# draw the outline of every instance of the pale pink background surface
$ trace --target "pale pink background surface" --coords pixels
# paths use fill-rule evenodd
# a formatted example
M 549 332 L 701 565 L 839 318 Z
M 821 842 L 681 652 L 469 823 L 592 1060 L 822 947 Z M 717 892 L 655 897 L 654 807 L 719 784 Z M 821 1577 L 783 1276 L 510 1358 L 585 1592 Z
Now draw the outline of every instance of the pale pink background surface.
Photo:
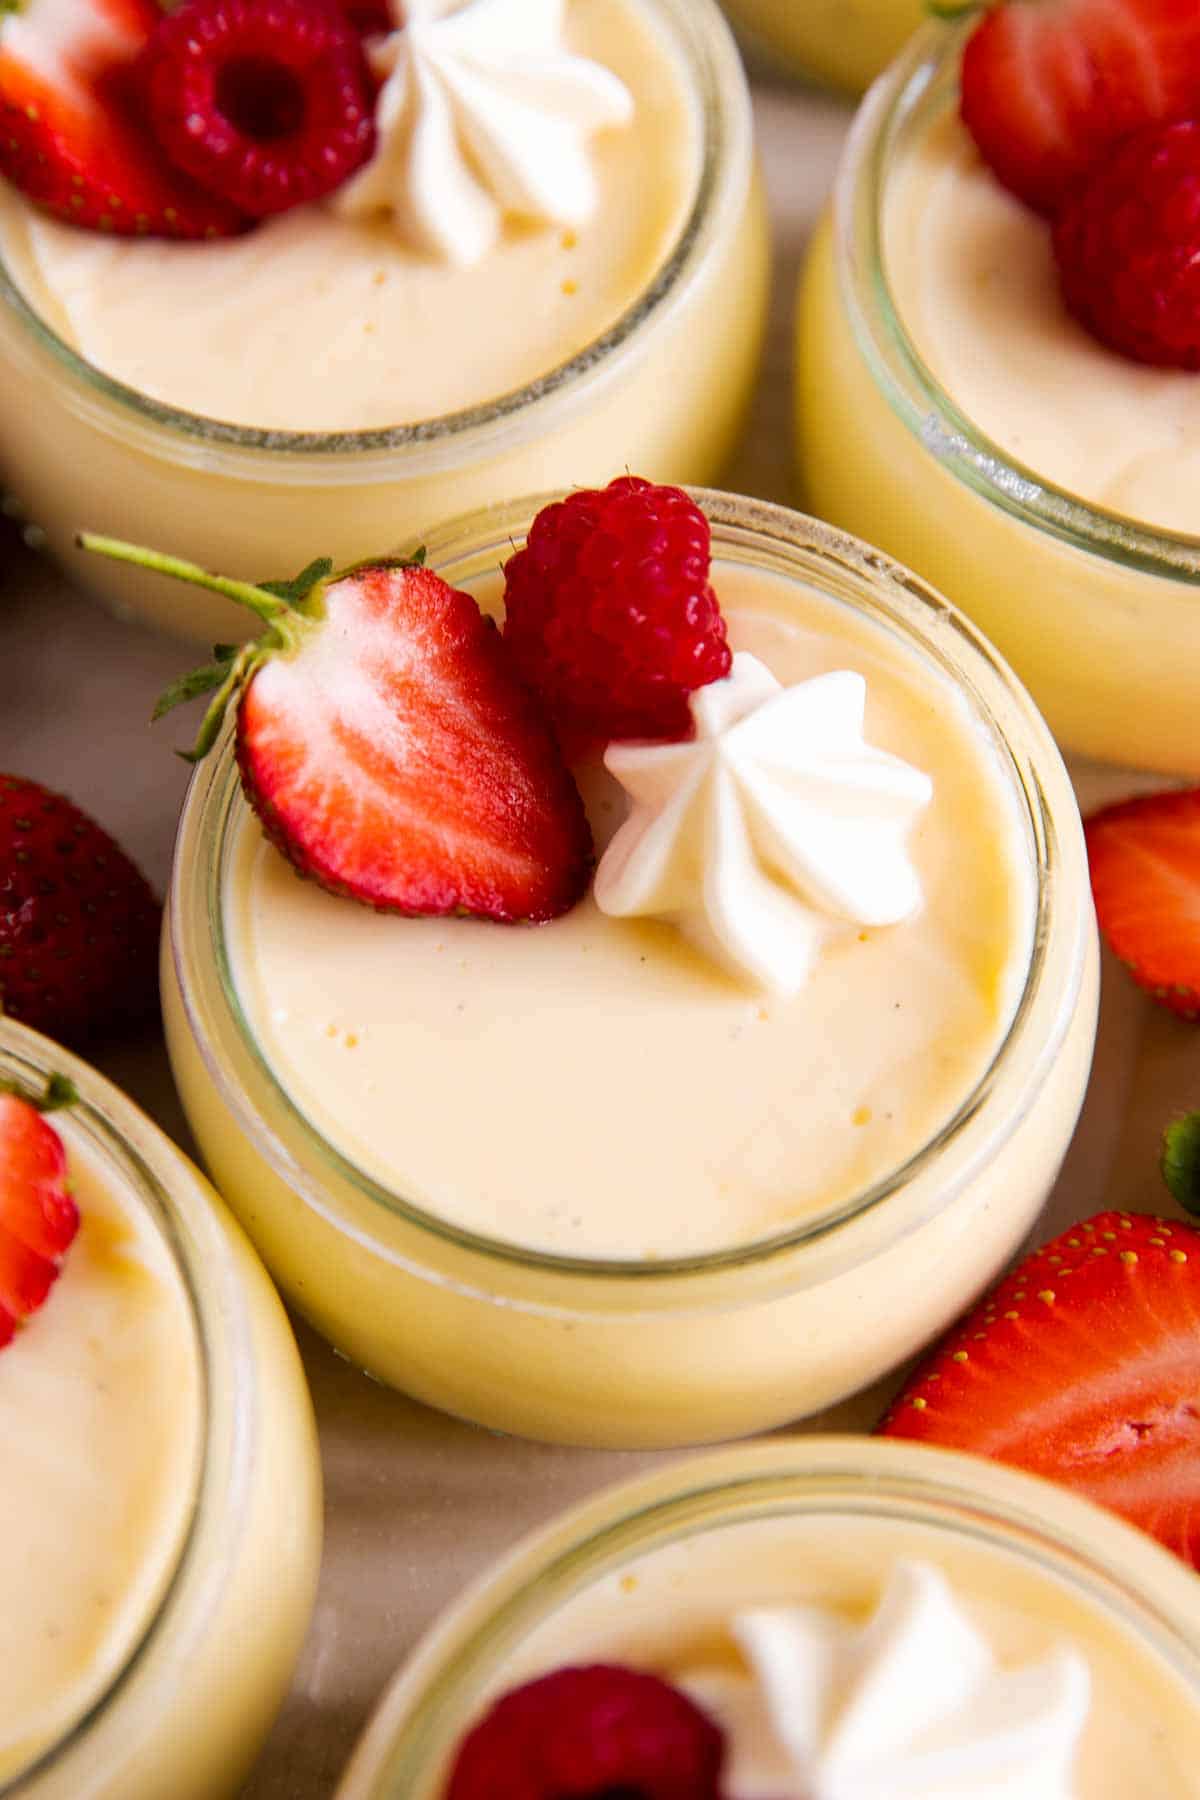
M 315 1620 L 287 1702 L 244 1800 L 323 1800 L 332 1793 L 351 1747 L 388 1678 L 422 1631 L 467 1582 L 526 1531 L 598 1488 L 662 1459 L 649 1455 L 578 1452 L 504 1440 L 438 1416 L 365 1380 L 302 1327 L 299 1335 L 320 1422 L 328 1511 L 325 1563 Z M 170 753 L 170 727 L 152 736 L 145 724 L 153 698 L 189 655 L 176 644 L 114 621 L 70 591 L 58 575 L 0 525 L 0 769 L 28 774 L 67 791 L 115 833 L 162 890 L 187 771 Z M 1118 969 L 1106 960 L 1099 1050 L 1084 1118 L 1044 1222 L 1046 1234 L 1107 1204 L 1170 1211 L 1156 1175 L 1157 1140 L 1167 1115 L 1200 1101 L 1200 1035 L 1144 1003 Z M 834 102 L 763 82 L 755 97 L 777 233 L 776 297 L 769 354 L 752 433 L 728 486 L 779 500 L 789 500 L 791 313 L 801 252 L 827 190 L 850 113 Z M 187 1139 L 161 1046 L 156 1040 L 107 1060 L 104 1067 L 174 1134 Z M 814 1426 L 865 1428 L 877 1417 L 886 1389 L 842 1406 Z M 1096 769 L 1076 771 L 1083 805 L 1133 789 L 1129 778 Z

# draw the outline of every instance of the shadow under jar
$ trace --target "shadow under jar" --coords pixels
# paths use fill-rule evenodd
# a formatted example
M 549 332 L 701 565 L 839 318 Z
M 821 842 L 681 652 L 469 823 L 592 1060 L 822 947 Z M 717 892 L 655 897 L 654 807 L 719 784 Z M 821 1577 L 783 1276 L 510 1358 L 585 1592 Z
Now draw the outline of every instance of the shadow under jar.
M 383 917 L 299 880 L 263 838 L 243 798 L 229 734 L 193 779 L 177 845 L 163 967 L 168 1040 L 184 1105 L 213 1175 L 291 1300 L 354 1362 L 431 1404 L 502 1430 L 557 1441 L 628 1446 L 714 1441 L 816 1411 L 892 1368 L 945 1326 L 1020 1245 L 1045 1200 L 1075 1125 L 1096 1031 L 1097 953 L 1079 816 L 1059 755 L 1027 696 L 958 613 L 888 559 L 799 515 L 732 496 L 698 491 L 713 529 L 713 578 L 736 648 L 755 650 L 788 682 L 850 663 L 866 673 L 887 749 L 936 744 L 942 756 L 923 864 L 929 890 L 915 923 L 852 935 L 790 999 L 747 990 L 660 923 L 607 918 L 589 895 L 566 917 L 539 928 Z M 527 500 L 451 526 L 428 542 L 430 564 L 489 608 L 500 604 L 499 568 L 539 508 Z M 597 765 L 578 772 L 599 843 L 620 822 L 620 791 Z M 869 1088 L 881 1057 L 888 1065 L 872 1105 L 857 1105 L 841 1075 L 859 1061 Z

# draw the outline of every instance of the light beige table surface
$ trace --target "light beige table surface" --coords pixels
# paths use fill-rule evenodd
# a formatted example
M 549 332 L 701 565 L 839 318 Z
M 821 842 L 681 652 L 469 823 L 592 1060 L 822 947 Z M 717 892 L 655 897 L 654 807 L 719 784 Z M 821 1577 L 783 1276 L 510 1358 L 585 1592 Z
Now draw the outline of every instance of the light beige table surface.
M 411 1644 L 453 1596 L 517 1537 L 579 1498 L 656 1460 L 651 1455 L 578 1452 L 508 1441 L 440 1417 L 365 1380 L 302 1327 L 300 1337 L 320 1423 L 328 1509 L 325 1562 L 315 1621 L 287 1703 L 244 1800 L 327 1800 L 370 1709 Z M 187 661 L 186 649 L 114 621 L 69 591 L 61 578 L 0 525 L 4 596 L 0 609 L 0 769 L 28 774 L 68 792 L 109 827 L 162 889 L 186 773 L 170 752 L 169 728 L 152 737 L 145 723 L 153 696 Z M 1155 1172 L 1157 1138 L 1169 1113 L 1200 1101 L 1200 1035 L 1145 1003 L 1114 965 L 1106 963 L 1100 1045 L 1084 1118 L 1046 1217 L 1046 1233 L 1108 1204 L 1169 1210 Z M 802 249 L 826 192 L 850 114 L 834 102 L 760 83 L 756 98 L 777 234 L 776 298 L 769 355 L 751 437 L 728 485 L 779 500 L 789 499 L 790 314 Z M 104 1067 L 175 1134 L 187 1140 L 160 1044 L 152 1042 L 107 1060 Z M 879 1389 L 818 1422 L 838 1429 L 870 1426 L 883 1402 Z M 1131 780 L 1095 769 L 1076 772 L 1084 806 L 1133 787 Z

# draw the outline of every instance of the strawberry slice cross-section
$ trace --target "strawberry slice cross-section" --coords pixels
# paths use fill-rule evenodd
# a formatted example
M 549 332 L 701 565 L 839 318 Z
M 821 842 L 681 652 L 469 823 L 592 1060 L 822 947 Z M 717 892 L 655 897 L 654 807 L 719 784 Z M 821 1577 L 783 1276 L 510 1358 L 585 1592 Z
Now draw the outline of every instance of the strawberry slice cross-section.
M 184 678 L 165 694 L 156 717 L 181 701 L 216 688 L 192 761 L 211 748 L 228 705 L 237 697 L 236 748 L 245 792 L 271 840 L 300 874 L 331 891 L 384 911 L 417 916 L 471 915 L 503 923 L 548 921 L 572 908 L 588 886 L 593 859 L 591 834 L 582 800 L 539 702 L 518 678 L 501 635 L 472 598 L 416 562 L 369 562 L 332 578 L 328 561 L 314 563 L 293 581 L 251 585 L 208 574 L 192 565 L 105 539 L 83 537 L 84 547 L 212 588 L 252 609 L 268 626 L 262 636 L 241 647 L 220 646 L 215 663 Z
M 153 0 L 26 0 L 23 5 L 0 16 L 0 173 L 43 209 L 68 223 L 117 235 L 149 235 L 194 239 L 228 235 L 242 230 L 248 222 L 231 204 L 208 194 L 172 168 L 149 131 L 137 85 L 140 59 L 163 14 Z
M 69 1084 L 52 1081 L 44 1102 L 38 1103 L 16 1090 L 0 1090 L 0 1347 L 10 1343 L 18 1327 L 44 1304 L 79 1227 L 79 1211 L 69 1192 L 67 1157 L 61 1138 L 45 1116 L 45 1109 L 70 1103 L 74 1096 Z

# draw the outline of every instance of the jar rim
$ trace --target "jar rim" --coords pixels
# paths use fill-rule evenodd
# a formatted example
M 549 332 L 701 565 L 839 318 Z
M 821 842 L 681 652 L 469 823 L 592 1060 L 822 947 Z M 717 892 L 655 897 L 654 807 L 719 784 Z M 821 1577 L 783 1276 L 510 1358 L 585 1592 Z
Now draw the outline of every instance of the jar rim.
M 642 1556 L 710 1531 L 760 1520 L 847 1515 L 912 1522 L 1017 1555 L 1134 1632 L 1200 1698 L 1200 1640 L 1192 1611 L 1174 1602 L 1174 1587 L 1188 1580 L 1188 1570 L 1148 1535 L 1067 1488 L 1018 1469 L 938 1446 L 873 1437 L 814 1434 L 769 1443 L 735 1446 L 618 1483 L 525 1537 L 502 1561 L 479 1577 L 423 1639 L 384 1693 L 344 1779 L 338 1800 L 384 1800 L 421 1790 L 467 1722 L 462 1717 L 464 1691 L 487 1691 L 498 1661 L 564 1604 Z M 1100 1522 L 1121 1541 L 1120 1558 L 1096 1553 L 1086 1543 L 1087 1526 Z M 987 1491 L 980 1493 L 980 1471 L 987 1469 Z
M 73 385 L 76 400 L 100 425 L 151 433 L 160 445 L 165 439 L 179 459 L 220 469 L 223 450 L 268 458 L 277 474 L 285 458 L 296 458 L 301 477 L 328 479 L 331 464 L 365 477 L 382 457 L 392 472 L 398 454 L 415 465 L 414 474 L 499 453 L 517 432 L 529 437 L 551 430 L 560 411 L 583 404 L 620 355 L 636 350 L 673 309 L 719 241 L 725 213 L 750 182 L 752 134 L 749 91 L 731 32 L 715 0 L 645 0 L 683 61 L 698 93 L 701 156 L 692 204 L 669 255 L 637 298 L 604 332 L 567 359 L 519 388 L 469 407 L 405 424 L 361 430 L 299 430 L 260 428 L 220 420 L 160 401 L 105 373 L 74 350 L 36 311 L 0 259 L 0 300 L 35 347 L 50 354 Z
M 838 283 L 856 344 L 881 395 L 919 448 L 970 490 L 1029 527 L 1104 560 L 1171 580 L 1200 585 L 1200 535 L 1170 532 L 1085 501 L 1012 456 L 962 413 L 928 366 L 904 324 L 889 281 L 883 243 L 888 177 L 897 160 L 902 134 L 919 129 L 927 114 L 956 98 L 962 46 L 976 24 L 970 11 L 963 18 L 929 22 L 867 95 L 852 127 L 833 190 L 833 224 Z
M 987 1068 L 947 1122 L 891 1173 L 837 1206 L 766 1238 L 692 1256 L 642 1261 L 552 1254 L 458 1227 L 384 1186 L 331 1145 L 288 1094 L 260 1048 L 239 999 L 226 944 L 223 901 L 226 855 L 242 802 L 230 721 L 216 749 L 196 770 L 185 801 L 172 874 L 168 924 L 170 949 L 187 1024 L 209 1078 L 256 1151 L 301 1200 L 344 1232 L 351 1227 L 324 1192 L 322 1175 L 422 1234 L 492 1264 L 610 1285 L 664 1283 L 775 1261 L 872 1213 L 920 1174 L 978 1119 L 1003 1075 L 1044 1026 L 1042 1012 L 1054 1006 L 1054 1020 L 1022 1090 L 1036 1092 L 1066 1035 L 1082 985 L 1086 947 L 1081 934 L 1061 983 L 1048 984 L 1054 921 L 1063 903 L 1060 867 L 1064 851 L 1041 776 L 1054 768 L 1067 783 L 1057 750 L 1030 698 L 972 624 L 920 578 L 846 534 L 773 504 L 692 488 L 713 526 L 715 556 L 767 559 L 799 579 L 818 573 L 845 583 L 861 607 L 964 690 L 1002 759 L 1028 839 L 1035 893 L 1030 956 L 1020 997 Z M 493 507 L 450 524 L 425 540 L 430 566 L 520 540 L 537 511 L 554 495 Z M 229 1072 L 201 1016 L 211 1014 L 266 1099 L 264 1106 Z M 1022 1109 L 1014 1106 L 996 1125 L 1001 1142 L 1016 1128 Z M 215 992 L 197 1000 L 205 979 L 192 973 L 197 964 L 215 970 Z M 268 1107 L 285 1118 L 289 1146 L 265 1120 Z M 998 723 L 996 701 L 1004 702 L 1007 726 Z
M 222 1333 L 236 1335 L 236 1321 L 226 1317 L 227 1309 L 205 1301 L 201 1247 L 192 1241 L 187 1218 L 172 1195 L 170 1166 L 178 1154 L 125 1095 L 88 1063 L 15 1020 L 0 1018 L 0 1075 L 37 1093 L 51 1074 L 65 1074 L 75 1085 L 79 1098 L 70 1108 L 71 1132 L 82 1135 L 117 1181 L 131 1189 L 147 1212 L 175 1270 L 184 1297 L 196 1359 L 198 1416 L 191 1491 L 164 1583 L 116 1672 L 90 1703 L 41 1753 L 0 1784 L 0 1800 L 15 1800 L 38 1791 L 40 1782 L 81 1745 L 112 1709 L 162 1639 L 195 1559 L 202 1521 L 216 1497 L 213 1450 L 219 1402 L 214 1375 Z M 229 1492 L 236 1495 L 246 1476 L 244 1454 L 231 1474 Z

